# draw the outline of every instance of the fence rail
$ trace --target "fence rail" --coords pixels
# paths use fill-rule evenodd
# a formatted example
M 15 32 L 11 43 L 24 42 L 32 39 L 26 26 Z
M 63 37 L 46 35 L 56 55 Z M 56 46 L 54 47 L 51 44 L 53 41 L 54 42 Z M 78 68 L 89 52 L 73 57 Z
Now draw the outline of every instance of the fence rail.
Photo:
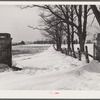
M 83 52 L 82 53 L 78 47 L 76 52 L 75 50 L 74 52 L 71 50 L 69 50 L 65 48 L 62 50 L 62 54 L 63 53 L 67 55 L 71 56 L 75 58 L 78 58 L 81 62 L 82 56 L 82 54 L 85 55 L 86 62 L 89 63 L 90 62 L 89 57 L 93 57 L 91 58 L 95 59 L 94 52 L 93 55 L 89 54 L 88 52 L 88 48 L 89 47 L 85 46 L 85 51 Z M 95 48 L 95 47 L 96 46 L 92 47 Z M 93 49 L 93 51 L 94 51 L 94 50 Z

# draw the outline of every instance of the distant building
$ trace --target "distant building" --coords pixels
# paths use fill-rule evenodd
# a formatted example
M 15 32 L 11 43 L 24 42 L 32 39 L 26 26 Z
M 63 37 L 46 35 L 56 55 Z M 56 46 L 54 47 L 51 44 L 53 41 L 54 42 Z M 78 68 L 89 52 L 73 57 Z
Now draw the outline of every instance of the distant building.
M 21 41 L 20 44 L 23 45 L 26 43 L 23 41 Z

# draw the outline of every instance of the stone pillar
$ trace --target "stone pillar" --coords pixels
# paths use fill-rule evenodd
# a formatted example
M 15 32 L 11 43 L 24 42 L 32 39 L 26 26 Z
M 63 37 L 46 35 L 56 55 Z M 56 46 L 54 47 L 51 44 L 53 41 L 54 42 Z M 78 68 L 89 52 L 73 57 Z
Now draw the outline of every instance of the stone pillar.
M 96 50 L 95 48 L 96 52 L 96 58 L 99 62 L 100 60 L 100 33 L 97 34 L 96 43 Z
M 10 68 L 12 65 L 12 40 L 10 34 L 6 33 L 0 33 L 0 63 L 5 64 L 7 64 Z

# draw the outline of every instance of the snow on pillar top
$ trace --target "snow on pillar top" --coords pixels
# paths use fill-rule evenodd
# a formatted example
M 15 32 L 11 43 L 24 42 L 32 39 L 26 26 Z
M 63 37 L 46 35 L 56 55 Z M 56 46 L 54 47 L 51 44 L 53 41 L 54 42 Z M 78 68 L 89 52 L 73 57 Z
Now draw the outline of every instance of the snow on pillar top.
M 11 37 L 9 33 L 0 33 L 0 39 L 10 39 Z

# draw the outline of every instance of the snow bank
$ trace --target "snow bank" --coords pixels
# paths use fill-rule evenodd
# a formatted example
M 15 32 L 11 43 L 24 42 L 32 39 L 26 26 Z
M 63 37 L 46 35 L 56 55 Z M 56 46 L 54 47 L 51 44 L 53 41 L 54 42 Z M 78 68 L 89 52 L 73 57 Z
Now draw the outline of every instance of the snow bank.
M 41 53 L 35 55 L 16 58 L 12 59 L 16 62 L 16 66 L 20 67 L 24 70 L 16 71 L 17 72 L 10 71 L 2 73 L 0 73 L 0 89 L 3 90 L 100 90 L 100 69 L 98 63 L 99 62 L 93 61 L 87 65 L 88 64 L 84 62 L 61 53 L 54 50 L 52 46 L 49 49 Z
M 4 64 L 0 64 L 0 72 L 2 72 L 6 71 L 10 69 L 8 65 Z
M 68 68 L 69 69 L 77 67 L 80 67 L 86 64 L 85 62 L 82 62 L 77 59 L 74 58 L 61 53 L 62 52 L 58 52 L 54 50 L 52 46 L 49 48 L 49 49 L 43 52 L 32 56 L 26 57 L 22 57 L 13 59 L 13 61 L 17 62 L 16 63 L 16 66 L 21 68 L 28 69 L 28 68 L 30 69 L 34 68 L 32 69 L 37 69 L 46 70 L 44 69 L 48 70 L 46 69 L 50 70 L 54 70 L 54 69 L 56 70 Z
M 92 61 L 87 65 L 83 66 L 83 70 L 90 71 L 88 72 L 93 72 L 100 73 L 100 63 L 98 61 L 94 60 Z

